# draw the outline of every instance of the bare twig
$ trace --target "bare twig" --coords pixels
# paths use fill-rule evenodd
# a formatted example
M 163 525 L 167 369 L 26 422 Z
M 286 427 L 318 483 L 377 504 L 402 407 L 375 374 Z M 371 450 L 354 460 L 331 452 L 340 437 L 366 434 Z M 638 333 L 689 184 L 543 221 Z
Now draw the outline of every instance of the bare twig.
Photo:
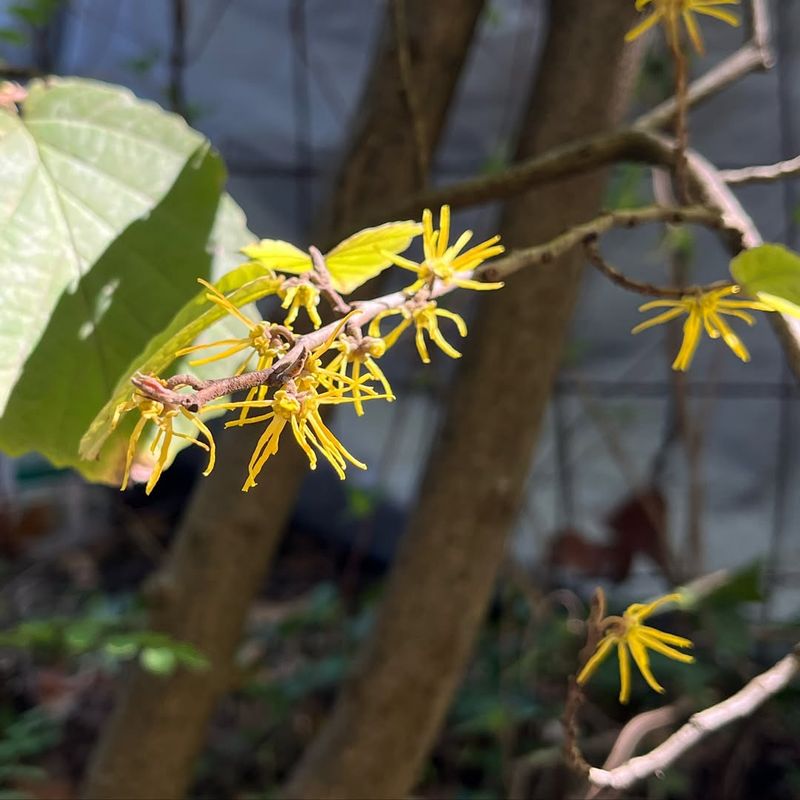
M 584 245 L 590 263 L 614 283 L 630 291 L 645 295 L 667 298 L 679 299 L 688 295 L 701 294 L 732 285 L 730 281 L 719 281 L 704 285 L 676 286 L 658 286 L 650 283 L 637 281 L 628 277 L 606 262 L 600 253 L 597 240 L 593 238 L 585 240 Z
M 312 279 L 331 306 L 334 311 L 341 315 L 346 315 L 352 310 L 350 305 L 348 304 L 334 287 L 332 278 L 323 255 L 319 249 L 312 245 L 309 250 L 314 269 L 312 273 Z
M 589 782 L 597 787 L 604 788 L 626 789 L 643 779 L 673 764 L 677 759 L 709 734 L 736 720 L 749 716 L 767 700 L 782 690 L 793 680 L 800 670 L 800 661 L 795 650 L 765 672 L 753 679 L 740 691 L 723 701 L 691 716 L 688 722 L 664 742 L 646 755 L 635 757 L 623 764 L 610 770 L 592 767 L 588 774 Z
M 476 270 L 476 275 L 489 282 L 500 280 L 521 268 L 550 263 L 588 239 L 595 238 L 615 228 L 631 228 L 648 223 L 667 222 L 674 224 L 699 224 L 714 230 L 725 230 L 725 223 L 718 212 L 705 206 L 650 206 L 637 209 L 610 211 L 586 223 L 572 227 L 556 238 L 545 244 L 516 251 L 501 259 L 487 263 Z M 737 233 L 736 229 L 729 228 L 730 233 Z
M 738 169 L 723 170 L 719 171 L 720 178 L 729 185 L 770 182 L 784 178 L 800 175 L 800 156 L 771 165 L 759 166 L 751 166 Z
M 770 69 L 775 62 L 770 43 L 770 20 L 766 0 L 753 0 L 751 7 L 751 19 L 752 35 L 750 41 L 688 86 L 687 98 L 688 106 L 693 107 L 708 99 L 727 87 L 736 83 L 751 72 Z M 634 123 L 635 127 L 645 129 L 657 129 L 665 127 L 674 118 L 677 108 L 676 98 L 672 97 L 636 119 Z
M 629 759 L 635 751 L 640 742 L 651 733 L 661 728 L 672 725 L 685 713 L 691 710 L 691 702 L 684 699 L 675 703 L 640 713 L 627 722 L 620 732 L 607 758 L 603 765 L 603 769 L 610 770 L 619 766 Z M 602 791 L 601 787 L 592 786 L 587 793 L 586 800 L 592 800 Z

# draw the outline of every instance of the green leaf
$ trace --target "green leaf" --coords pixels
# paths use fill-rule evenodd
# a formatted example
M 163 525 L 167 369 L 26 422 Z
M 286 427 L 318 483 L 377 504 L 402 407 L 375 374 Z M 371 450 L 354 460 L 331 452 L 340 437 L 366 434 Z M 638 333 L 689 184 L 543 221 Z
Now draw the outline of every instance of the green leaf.
M 142 650 L 139 658 L 143 668 L 150 672 L 161 675 L 168 676 L 174 672 L 178 664 L 178 660 L 175 654 L 171 649 L 165 648 L 161 648 L 150 647 Z
M 236 333 L 235 324 L 218 305 L 208 302 L 204 288 L 179 310 L 165 330 L 151 340 L 143 351 L 133 359 L 118 382 L 110 400 L 104 405 L 81 440 L 80 451 L 85 459 L 96 459 L 111 431 L 111 423 L 115 407 L 131 395 L 130 377 L 135 373 L 160 374 L 175 361 L 176 351 L 194 342 L 201 333 L 214 326 L 212 340 L 244 335 L 241 330 Z M 247 263 L 231 271 L 215 284 L 221 292 L 227 294 L 234 305 L 243 306 L 273 292 L 276 285 L 272 272 L 258 264 Z M 195 368 L 184 370 L 175 368 L 176 372 L 190 371 L 199 377 L 204 377 L 210 370 L 219 370 L 223 362 L 217 362 L 204 370 Z
M 210 277 L 213 259 L 228 265 L 233 257 L 225 249 L 235 240 L 237 249 L 252 239 L 234 202 L 220 197 L 225 175 L 221 162 L 205 140 L 178 117 L 134 97 L 128 90 L 76 78 L 32 82 L 22 115 L 0 112 L 0 166 L 5 177 L 0 192 L 0 335 L 4 356 L 0 369 L 0 448 L 14 455 L 37 449 L 58 466 L 74 466 L 91 479 L 117 481 L 124 454 L 122 435 L 95 463 L 80 460 L 78 440 L 113 392 L 131 362 L 196 291 L 195 277 Z
M 0 40 L 9 44 L 20 46 L 27 44 L 29 39 L 27 33 L 11 28 L 4 27 L 0 29 Z
M 731 261 L 730 271 L 735 281 L 746 289 L 752 295 L 779 312 L 800 318 L 800 255 L 781 245 L 775 244 L 765 244 L 740 253 Z

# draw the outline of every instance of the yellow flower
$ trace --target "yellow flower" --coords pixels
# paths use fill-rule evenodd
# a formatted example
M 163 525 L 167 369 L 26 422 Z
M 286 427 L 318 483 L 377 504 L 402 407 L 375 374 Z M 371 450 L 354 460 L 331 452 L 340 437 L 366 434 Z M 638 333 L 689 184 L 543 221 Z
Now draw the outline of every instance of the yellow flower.
M 390 332 L 383 338 L 386 348 L 393 346 L 399 337 L 413 322 L 416 326 L 416 346 L 423 363 L 430 364 L 430 358 L 424 336 L 425 331 L 432 341 L 447 355 L 452 358 L 461 358 L 461 353 L 453 348 L 444 338 L 439 328 L 437 316 L 453 320 L 459 333 L 464 338 L 467 334 L 467 325 L 461 316 L 448 310 L 439 308 L 435 301 L 431 301 L 416 309 L 410 309 L 405 306 L 380 312 L 370 323 L 369 332 L 370 337 L 380 337 L 380 322 L 388 316 L 399 314 L 403 316 L 403 320 Z
M 298 279 L 290 279 L 285 282 L 284 287 L 279 290 L 279 294 L 283 300 L 281 308 L 289 310 L 283 323 L 290 328 L 295 321 L 301 308 L 305 309 L 315 329 L 320 328 L 322 321 L 317 309 L 320 301 L 320 294 L 319 289 L 302 278 Z
M 215 463 L 215 442 L 209 429 L 197 415 L 181 407 L 177 407 L 151 399 L 135 390 L 130 399 L 118 405 L 113 414 L 111 429 L 116 428 L 122 416 L 135 408 L 141 414 L 130 436 L 121 490 L 127 489 L 132 464 L 138 442 L 147 423 L 151 422 L 157 426 L 158 430 L 149 450 L 154 456 L 160 444 L 160 449 L 154 466 L 146 485 L 146 494 L 149 495 L 163 472 L 173 437 L 181 438 L 195 444 L 209 453 L 208 464 L 203 474 L 210 475 Z M 173 423 L 179 413 L 189 420 L 205 437 L 208 444 L 188 435 L 175 430 Z M 140 382 L 161 386 L 165 384 L 160 379 L 148 376 L 140 376 Z
M 356 402 L 355 396 L 345 394 L 355 386 L 359 386 L 359 403 L 366 399 L 388 399 L 387 395 L 382 395 L 339 372 L 333 372 L 321 366 L 320 358 L 331 346 L 348 319 L 359 312 L 354 311 L 342 319 L 325 342 L 309 354 L 303 367 L 297 376 L 287 381 L 270 399 L 220 403 L 212 406 L 206 406 L 206 410 L 246 408 L 269 409 L 262 415 L 229 421 L 225 428 L 265 421 L 269 423 L 259 439 L 249 462 L 247 478 L 242 488 L 245 492 L 256 485 L 256 479 L 266 463 L 278 450 L 281 435 L 286 426 L 290 426 L 295 439 L 308 458 L 311 469 L 315 469 L 318 461 L 316 450 L 329 462 L 342 480 L 348 463 L 365 470 L 366 465 L 352 456 L 325 424 L 320 413 L 320 406 Z
M 423 212 L 423 239 L 424 261 L 419 264 L 395 253 L 384 250 L 382 255 L 396 265 L 416 273 L 420 278 L 406 290 L 415 292 L 424 286 L 432 284 L 435 279 L 463 288 L 479 290 L 489 290 L 501 288 L 504 284 L 477 281 L 461 275 L 474 269 L 484 261 L 503 252 L 505 248 L 497 243 L 501 237 L 495 236 L 464 252 L 461 252 L 473 236 L 473 231 L 465 231 L 452 246 L 448 246 L 450 230 L 450 207 L 444 204 L 440 211 L 440 230 L 433 230 L 432 212 L 427 209 Z
M 702 37 L 694 14 L 701 14 L 717 18 L 733 26 L 738 26 L 741 22 L 732 12 L 717 7 L 725 5 L 738 5 L 739 0 L 636 0 L 636 9 L 640 11 L 652 3 L 653 7 L 651 14 L 627 33 L 625 41 L 632 41 L 660 22 L 664 25 L 669 39 L 676 46 L 680 40 L 680 20 L 682 19 L 697 53 L 704 53 Z
M 225 347 L 226 349 L 213 355 L 189 361 L 190 366 L 199 366 L 226 358 L 247 349 L 251 350 L 235 371 L 233 375 L 239 375 L 246 371 L 253 357 L 257 355 L 256 370 L 267 370 L 276 358 L 288 351 L 289 347 L 286 337 L 289 332 L 282 326 L 263 321 L 255 321 L 250 319 L 223 294 L 205 280 L 198 278 L 198 282 L 208 289 L 205 297 L 239 321 L 248 329 L 248 336 L 240 339 L 226 339 L 192 346 L 180 349 L 175 353 L 178 357 L 210 348 Z M 249 390 L 246 400 L 261 399 L 266 398 L 267 386 L 258 386 Z M 247 414 L 247 407 L 243 407 L 241 413 L 242 420 Z
M 673 370 L 687 371 L 691 365 L 703 328 L 711 339 L 722 338 L 726 345 L 744 362 L 751 360 L 748 350 L 724 319 L 723 315 L 736 317 L 751 326 L 756 323 L 754 317 L 742 309 L 772 311 L 771 307 L 760 301 L 730 300 L 722 299 L 730 295 L 739 293 L 740 286 L 731 285 L 705 293 L 685 295 L 677 300 L 657 300 L 646 303 L 639 307 L 640 312 L 658 308 L 669 309 L 632 328 L 632 333 L 636 334 L 643 330 L 687 314 L 687 318 L 684 324 L 682 345 L 672 365 Z
M 347 367 L 352 367 L 350 379 L 352 383 L 348 387 L 352 393 L 354 406 L 357 415 L 362 416 L 364 412 L 362 399 L 376 394 L 371 388 L 363 386 L 365 381 L 374 380 L 382 385 L 385 399 L 391 402 L 396 398 L 385 375 L 376 362 L 386 351 L 386 344 L 382 339 L 366 336 L 357 340 L 347 335 L 335 342 L 332 347 L 340 351 L 325 369 L 326 374 L 335 376 L 333 382 L 343 383 L 342 379 L 347 379 Z M 362 374 L 362 366 L 367 372 Z
M 630 654 L 650 687 L 660 694 L 665 691 L 655 678 L 650 667 L 647 649 L 652 650 L 674 660 L 686 663 L 693 663 L 694 659 L 691 655 L 678 651 L 673 647 L 688 648 L 694 646 L 690 640 L 641 624 L 661 606 L 681 599 L 681 594 L 669 594 L 647 604 L 632 604 L 621 617 L 611 616 L 600 621 L 600 627 L 607 632 L 576 678 L 578 685 L 584 685 L 616 644 L 620 670 L 620 687 L 619 702 L 625 704 L 630 698 L 631 681 Z

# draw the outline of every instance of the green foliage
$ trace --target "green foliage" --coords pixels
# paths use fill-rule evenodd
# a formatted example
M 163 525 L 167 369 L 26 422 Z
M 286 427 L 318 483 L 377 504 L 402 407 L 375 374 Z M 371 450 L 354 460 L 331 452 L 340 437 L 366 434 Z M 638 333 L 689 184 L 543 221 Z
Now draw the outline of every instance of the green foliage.
M 13 455 L 36 449 L 58 466 L 74 466 L 93 480 L 117 480 L 124 453 L 125 430 L 94 464 L 78 457 L 79 438 L 108 399 L 129 365 L 194 293 L 194 279 L 231 266 L 234 252 L 252 239 L 236 204 L 221 195 L 226 172 L 206 141 L 178 117 L 133 97 L 129 91 L 87 80 L 33 81 L 21 117 L 5 111 L 0 116 L 0 163 L 4 168 L 4 203 L 0 211 L 0 325 L 6 356 L 0 382 L 0 447 Z
M 211 338 L 216 339 L 226 338 L 226 331 L 234 330 L 235 324 L 220 306 L 210 303 L 206 298 L 206 290 L 202 289 L 178 311 L 163 331 L 153 337 L 142 351 L 134 357 L 118 381 L 110 400 L 104 405 L 89 427 L 81 442 L 80 449 L 82 457 L 90 459 L 96 458 L 105 441 L 111 433 L 111 423 L 115 407 L 129 397 L 131 392 L 130 378 L 137 372 L 148 374 L 159 374 L 175 361 L 175 352 L 195 341 L 199 335 L 213 326 L 215 333 Z M 247 263 L 228 272 L 215 284 L 219 291 L 229 295 L 230 302 L 237 306 L 243 306 L 271 293 L 274 289 L 275 282 L 271 272 L 258 264 Z M 205 369 L 192 367 L 192 372 L 200 378 L 211 371 L 219 371 L 223 360 Z M 253 318 L 258 318 L 257 310 L 253 309 L 249 312 Z
M 0 787 L 13 785 L 19 782 L 40 780 L 46 775 L 41 768 L 22 763 L 41 755 L 57 744 L 61 735 L 59 723 L 39 708 L 32 708 L 8 720 L 0 720 Z M 28 795 L 13 789 L 0 788 L 0 800 L 28 800 Z
M 800 317 L 800 256 L 782 245 L 772 244 L 765 244 L 740 253 L 731 261 L 730 270 L 734 279 L 752 295 L 778 311 L 796 317 Z
M 0 646 L 13 647 L 27 652 L 42 653 L 50 657 L 67 656 L 99 655 L 108 663 L 137 659 L 145 669 L 157 674 L 170 675 L 180 666 L 195 670 L 208 668 L 207 659 L 189 644 L 177 641 L 163 633 L 145 630 L 125 629 L 127 621 L 118 617 L 90 611 L 82 617 L 53 617 L 23 622 L 10 630 L 0 633 Z
M 33 27 L 43 27 L 50 23 L 64 0 L 26 0 L 23 2 L 18 2 L 13 4 L 8 7 L 7 12 L 9 15 Z

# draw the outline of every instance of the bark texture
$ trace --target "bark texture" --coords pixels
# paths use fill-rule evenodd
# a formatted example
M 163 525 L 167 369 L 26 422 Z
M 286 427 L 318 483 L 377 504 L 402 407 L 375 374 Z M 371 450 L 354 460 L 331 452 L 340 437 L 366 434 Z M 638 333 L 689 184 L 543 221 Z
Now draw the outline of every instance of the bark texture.
M 470 346 L 453 390 L 445 424 L 428 465 L 419 503 L 403 542 L 372 633 L 328 720 L 285 790 L 287 798 L 395 798 L 407 796 L 414 785 L 441 726 L 476 639 L 503 556 L 507 536 L 519 508 L 535 442 L 553 382 L 581 276 L 581 258 L 572 256 L 513 276 L 505 289 L 485 297 L 480 323 L 470 335 Z M 517 155 L 522 159 L 566 141 L 613 126 L 623 106 L 635 53 L 622 43 L 636 13 L 628 0 L 553 0 L 550 32 Z M 542 241 L 597 214 L 606 177 L 597 172 L 524 194 L 508 205 L 502 228 L 506 246 L 515 247 Z
M 229 685 L 232 662 L 250 604 L 261 583 L 308 465 L 298 448 L 288 443 L 270 464 L 257 489 L 243 495 L 240 490 L 254 440 L 241 431 L 227 431 L 222 441 L 219 463 L 211 477 L 199 482 L 165 566 L 153 582 L 151 627 L 193 644 L 212 661 L 210 671 L 195 673 L 182 671 L 167 680 L 133 667 L 120 689 L 119 700 L 94 754 L 83 796 L 92 800 L 126 799 L 169 800 L 182 797 L 191 779 L 194 761 L 204 743 L 208 721 L 219 698 Z M 320 228 L 318 242 L 334 238 L 334 226 L 350 233 L 357 217 L 378 201 L 396 200 L 421 185 L 420 165 L 428 163 L 438 138 L 484 0 L 474 0 L 393 0 L 388 11 L 386 29 L 362 104 L 356 136 L 337 180 L 327 225 Z M 424 87 L 424 107 L 412 99 L 416 114 L 415 126 L 425 134 L 410 137 L 408 86 Z M 403 35 L 398 54 L 397 25 Z M 425 152 L 416 152 L 420 142 Z

